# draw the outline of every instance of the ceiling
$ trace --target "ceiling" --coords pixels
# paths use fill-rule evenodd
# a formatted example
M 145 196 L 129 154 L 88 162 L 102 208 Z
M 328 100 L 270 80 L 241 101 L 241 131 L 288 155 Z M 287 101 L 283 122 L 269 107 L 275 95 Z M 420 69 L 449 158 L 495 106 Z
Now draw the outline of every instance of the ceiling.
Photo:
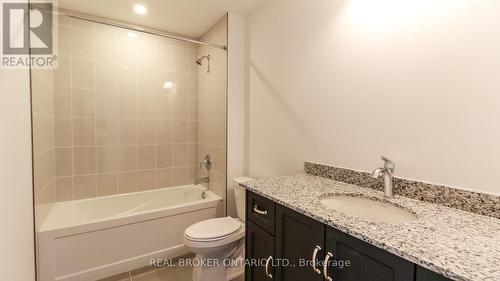
M 59 6 L 63 8 L 94 15 L 113 19 L 134 24 L 197 38 L 199 37 L 222 17 L 227 12 L 246 15 L 266 0 L 59 0 Z M 147 7 L 148 12 L 144 15 L 139 15 L 133 12 L 133 8 L 135 4 L 141 4 Z

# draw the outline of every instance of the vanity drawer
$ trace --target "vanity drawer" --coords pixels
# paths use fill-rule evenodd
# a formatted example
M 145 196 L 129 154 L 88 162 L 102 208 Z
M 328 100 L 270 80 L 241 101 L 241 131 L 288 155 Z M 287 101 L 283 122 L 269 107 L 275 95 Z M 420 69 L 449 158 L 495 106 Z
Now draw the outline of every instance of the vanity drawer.
M 247 220 L 249 220 L 268 232 L 274 235 L 275 207 L 275 203 L 268 199 L 258 195 L 250 191 L 247 191 L 246 210 L 246 214 Z

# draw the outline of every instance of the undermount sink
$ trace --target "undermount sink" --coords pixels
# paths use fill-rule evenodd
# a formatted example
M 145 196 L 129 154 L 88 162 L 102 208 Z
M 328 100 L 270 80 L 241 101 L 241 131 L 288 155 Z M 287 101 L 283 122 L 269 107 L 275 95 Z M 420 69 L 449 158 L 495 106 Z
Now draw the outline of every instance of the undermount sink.
M 344 215 L 361 218 L 369 221 L 390 223 L 395 224 L 414 221 L 418 219 L 416 215 L 402 207 L 381 199 L 372 198 L 361 195 L 353 194 L 328 194 L 320 197 L 321 204 L 327 208 L 343 213 Z

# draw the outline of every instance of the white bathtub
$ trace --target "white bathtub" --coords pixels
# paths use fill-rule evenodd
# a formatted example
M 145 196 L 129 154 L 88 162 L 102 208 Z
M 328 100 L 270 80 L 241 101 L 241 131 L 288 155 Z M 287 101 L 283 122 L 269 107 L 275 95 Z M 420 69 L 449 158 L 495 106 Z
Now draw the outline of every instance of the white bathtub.
M 223 199 L 199 186 L 187 185 L 178 187 L 82 200 L 62 202 L 41 206 L 38 211 L 40 219 L 38 227 L 38 261 L 40 281 L 51 281 L 55 280 L 68 281 L 83 281 L 96 280 L 148 265 L 151 258 L 172 258 L 189 253 L 182 243 L 183 231 L 193 223 L 215 217 L 217 204 Z

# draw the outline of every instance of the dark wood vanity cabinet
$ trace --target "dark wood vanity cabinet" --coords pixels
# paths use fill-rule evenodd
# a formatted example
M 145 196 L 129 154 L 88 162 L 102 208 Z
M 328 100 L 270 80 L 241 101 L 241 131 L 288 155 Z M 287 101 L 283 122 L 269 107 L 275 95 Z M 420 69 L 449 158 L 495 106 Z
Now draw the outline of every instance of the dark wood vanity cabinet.
M 280 281 L 448 281 L 450 280 L 419 267 L 408 261 L 330 227 L 326 226 L 322 223 L 276 203 L 247 190 L 246 226 L 246 253 L 247 263 L 245 277 L 247 281 L 267 281 L 271 280 Z M 325 274 L 324 261 L 328 261 Z
M 276 268 L 276 280 L 303 281 L 322 281 L 323 279 L 319 265 L 319 261 L 322 261 L 324 257 L 324 246 L 325 238 L 324 234 L 325 228 L 324 224 L 284 207 L 276 205 L 275 232 L 275 252 L 277 258 L 287 260 L 291 264 L 284 266 L 280 266 Z M 314 262 L 311 260 L 315 252 L 316 258 Z M 312 269 L 317 268 L 317 270 Z
M 246 242 L 245 249 L 247 257 L 252 257 L 252 261 L 256 261 L 258 263 L 247 265 L 245 273 L 245 280 L 263 281 L 276 280 L 274 277 L 274 267 L 272 267 L 271 260 L 275 255 L 275 240 L 273 236 L 253 223 L 246 221 Z M 266 262 L 267 266 L 267 272 L 266 269 Z
M 329 266 L 328 275 L 335 280 L 342 281 L 359 281 L 363 280 L 370 281 L 414 281 L 415 271 L 415 265 L 410 262 L 348 235 L 328 227 L 326 231 L 326 248 L 332 256 L 331 258 L 336 264 Z M 348 262 L 350 266 L 346 266 Z

